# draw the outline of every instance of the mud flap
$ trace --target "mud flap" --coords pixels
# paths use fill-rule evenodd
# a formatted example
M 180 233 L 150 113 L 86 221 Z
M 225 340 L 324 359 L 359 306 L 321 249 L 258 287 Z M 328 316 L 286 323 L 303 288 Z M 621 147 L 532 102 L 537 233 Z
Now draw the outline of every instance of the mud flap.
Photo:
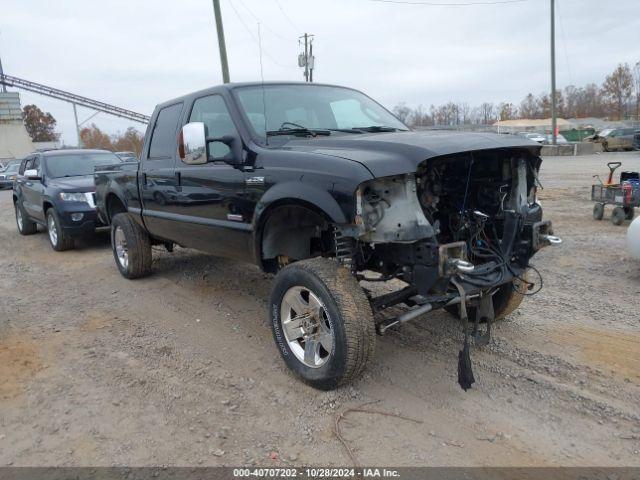
M 460 315 L 463 322 L 464 338 L 463 349 L 459 351 L 458 360 L 458 383 L 465 392 L 475 383 L 470 356 L 469 325 L 466 304 L 466 293 L 463 287 L 453 278 L 451 281 L 458 291 L 460 296 Z

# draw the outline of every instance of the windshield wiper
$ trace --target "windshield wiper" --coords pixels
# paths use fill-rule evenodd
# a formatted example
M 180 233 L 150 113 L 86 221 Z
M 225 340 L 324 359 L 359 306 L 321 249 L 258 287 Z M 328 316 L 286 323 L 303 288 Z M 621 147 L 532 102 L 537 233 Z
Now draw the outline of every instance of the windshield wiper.
M 327 129 L 312 129 L 292 123 L 288 122 L 284 122 L 279 130 L 266 131 L 266 137 L 272 136 L 295 135 L 307 135 L 313 137 L 320 135 L 327 136 L 331 135 L 331 131 Z M 295 128 L 284 127 L 285 125 L 294 125 Z
M 368 132 L 392 132 L 399 131 L 400 129 L 394 127 L 379 125 L 374 125 L 370 126 L 360 127 L 355 127 L 350 130 Z

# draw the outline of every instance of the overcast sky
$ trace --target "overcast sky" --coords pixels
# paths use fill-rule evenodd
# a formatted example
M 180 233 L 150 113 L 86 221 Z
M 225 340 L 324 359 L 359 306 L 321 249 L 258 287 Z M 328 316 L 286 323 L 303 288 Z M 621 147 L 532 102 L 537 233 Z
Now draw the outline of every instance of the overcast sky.
M 316 57 L 315 80 L 359 88 L 390 108 L 402 101 L 413 106 L 465 100 L 474 106 L 482 102 L 519 101 L 529 92 L 539 93 L 549 89 L 549 0 L 528 0 L 507 4 L 466 6 L 433 6 L 382 2 L 370 0 L 221 0 L 232 81 L 251 81 L 260 79 L 259 49 L 255 40 L 261 22 L 264 80 L 302 80 L 302 70 L 297 67 L 298 36 L 305 32 L 315 34 L 314 53 Z M 211 0 L 105 0 L 98 2 L 83 0 L 3 0 L 0 9 L 0 52 L 6 73 L 147 114 L 161 101 L 222 82 Z M 557 0 L 557 55 L 558 85 L 600 83 L 620 62 L 632 65 L 640 60 L 640 0 Z M 76 137 L 71 105 L 23 91 L 22 104 L 35 103 L 56 116 L 64 142 L 75 145 Z M 112 134 L 133 124 L 101 113 L 91 121 Z M 81 122 L 94 112 L 81 107 L 79 114 Z M 482 0 L 433 0 L 442 3 L 478 2 Z

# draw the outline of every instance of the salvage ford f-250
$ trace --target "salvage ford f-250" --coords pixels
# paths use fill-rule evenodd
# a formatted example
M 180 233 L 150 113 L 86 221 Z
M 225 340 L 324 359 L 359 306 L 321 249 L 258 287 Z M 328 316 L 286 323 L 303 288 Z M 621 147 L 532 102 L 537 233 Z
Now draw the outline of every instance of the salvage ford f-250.
M 97 206 L 103 221 L 110 225 L 115 264 L 127 279 L 148 275 L 152 264 L 151 245 L 165 245 L 170 252 L 175 244 L 230 258 L 250 261 L 275 275 L 268 314 L 277 346 L 288 367 L 314 387 L 328 390 L 359 376 L 373 355 L 375 334 L 440 307 L 463 319 L 464 344 L 459 354 L 458 380 L 465 390 L 474 382 L 469 353 L 471 338 L 479 345 L 489 340 L 491 322 L 512 312 L 535 284 L 527 275 L 530 259 L 541 247 L 558 242 L 536 199 L 540 145 L 509 135 L 414 132 L 366 95 L 352 89 L 326 85 L 290 83 L 228 84 L 195 93 L 158 105 L 150 121 L 140 161 L 97 169 L 95 175 Z M 360 282 L 393 280 L 402 287 L 374 297 Z M 400 316 L 375 321 L 373 314 L 402 303 L 410 307 Z

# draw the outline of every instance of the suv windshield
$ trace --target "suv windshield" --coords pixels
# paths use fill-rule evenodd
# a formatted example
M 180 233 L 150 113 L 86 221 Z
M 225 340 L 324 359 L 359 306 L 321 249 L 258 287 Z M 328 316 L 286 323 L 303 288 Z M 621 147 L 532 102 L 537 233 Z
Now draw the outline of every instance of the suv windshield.
M 255 132 L 260 136 L 266 136 L 268 132 L 274 132 L 290 130 L 294 133 L 305 133 L 305 130 L 344 131 L 354 133 L 402 130 L 409 130 L 406 126 L 380 105 L 365 95 L 357 91 L 341 87 L 310 85 L 289 85 L 273 85 L 238 87 L 234 91 L 244 112 Z
M 107 152 L 101 152 L 99 153 L 88 153 L 58 154 L 45 157 L 46 168 L 49 178 L 55 178 L 77 176 L 84 176 L 93 175 L 95 166 L 120 163 L 122 162 L 115 154 Z
M 4 173 L 14 173 L 18 172 L 20 165 L 21 164 L 12 164 L 8 166 L 3 170 L 1 171 Z

